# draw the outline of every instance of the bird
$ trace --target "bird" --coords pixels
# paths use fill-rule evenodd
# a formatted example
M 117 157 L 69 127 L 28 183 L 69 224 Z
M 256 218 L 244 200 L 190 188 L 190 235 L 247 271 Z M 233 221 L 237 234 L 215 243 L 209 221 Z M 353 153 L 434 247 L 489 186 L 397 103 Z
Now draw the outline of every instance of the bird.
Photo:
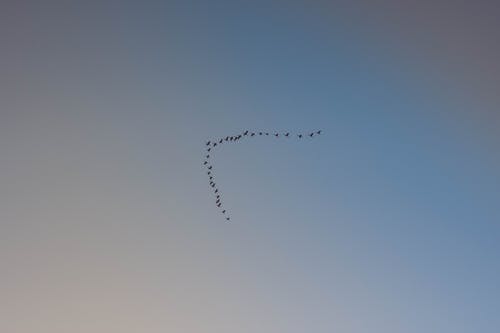
M 209 183 L 211 187 L 214 191 L 214 195 L 216 196 L 216 206 L 221 208 L 222 214 L 225 214 L 226 221 L 230 221 L 230 218 L 222 202 L 222 197 L 216 184 L 214 180 L 215 179 L 211 172 L 213 168 L 211 161 L 213 157 L 211 159 L 210 153 L 213 148 L 221 144 L 225 141 L 237 141 L 241 139 L 245 136 L 254 136 L 258 135 L 260 136 L 265 135 L 267 136 L 272 135 L 278 138 L 281 136 L 288 137 L 292 137 L 295 135 L 289 132 L 261 132 L 263 131 L 252 132 L 248 130 L 245 130 L 239 134 L 232 136 L 228 136 L 218 139 L 206 141 L 207 148 L 206 149 L 206 158 L 202 164 L 208 168 L 207 174 L 209 177 Z M 312 139 L 313 136 L 322 134 L 322 130 L 316 130 L 309 133 L 294 134 L 300 139 L 309 135 Z

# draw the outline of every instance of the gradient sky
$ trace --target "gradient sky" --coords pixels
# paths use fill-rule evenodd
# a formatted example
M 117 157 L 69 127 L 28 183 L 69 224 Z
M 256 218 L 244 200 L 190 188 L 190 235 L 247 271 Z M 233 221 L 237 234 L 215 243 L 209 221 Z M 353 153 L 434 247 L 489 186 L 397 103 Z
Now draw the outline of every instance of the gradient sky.
M 353 1 L 178 1 L 3 1 L 0 10 L 0 331 L 9 333 L 128 332 L 273 332 L 408 332 L 499 332 L 500 326 L 500 83 L 499 4 L 483 1 Z M 218 182 L 234 221 L 226 224 L 214 204 L 202 164 L 205 140 L 249 129 L 299 131 L 323 128 L 324 136 L 309 141 L 257 140 L 226 146 L 215 156 Z

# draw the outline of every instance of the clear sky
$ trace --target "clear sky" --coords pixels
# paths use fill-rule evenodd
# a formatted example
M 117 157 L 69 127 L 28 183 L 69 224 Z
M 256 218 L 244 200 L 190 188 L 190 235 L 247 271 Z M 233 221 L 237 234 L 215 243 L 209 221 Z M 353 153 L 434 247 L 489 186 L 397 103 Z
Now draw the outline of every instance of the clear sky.
M 486 333 L 500 330 L 500 88 L 499 5 L 481 1 L 422 0 L 415 5 L 405 1 L 191 1 L 156 1 L 2 2 L 0 12 L 0 331 L 9 333 L 146 332 L 224 333 L 245 332 L 342 332 L 413 332 Z M 323 136 L 307 141 L 263 140 L 245 141 L 222 148 L 213 158 L 226 207 L 231 210 L 232 222 L 227 224 L 215 206 L 202 163 L 205 140 L 241 132 L 246 129 L 292 131 L 324 129 Z

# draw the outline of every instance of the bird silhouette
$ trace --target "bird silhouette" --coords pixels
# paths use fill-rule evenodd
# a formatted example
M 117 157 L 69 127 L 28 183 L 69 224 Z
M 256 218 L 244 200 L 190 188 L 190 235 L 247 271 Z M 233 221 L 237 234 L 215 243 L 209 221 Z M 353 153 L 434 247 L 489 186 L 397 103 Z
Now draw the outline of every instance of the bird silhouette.
M 215 202 L 217 207 L 221 207 L 221 211 L 225 216 L 227 221 L 231 220 L 227 214 L 226 216 L 227 211 L 222 203 L 221 194 L 214 181 L 214 177 L 211 172 L 213 165 L 209 162 L 214 158 L 209 154 L 211 150 L 219 144 L 219 145 L 226 141 L 237 141 L 241 139 L 245 136 L 252 136 L 260 135 L 258 136 L 267 135 L 265 136 L 273 135 L 277 138 L 281 137 L 279 136 L 289 137 L 294 135 L 289 132 L 261 132 L 263 131 L 251 132 L 250 130 L 246 130 L 240 134 L 235 135 L 231 136 L 227 136 L 220 139 L 210 140 L 206 142 L 207 147 L 206 149 L 207 153 L 205 162 L 204 160 L 202 164 L 208 168 L 207 174 L 209 177 L 209 185 L 214 191 L 216 198 Z M 304 133 L 296 134 L 300 140 L 308 135 L 312 138 L 315 135 L 320 135 L 322 132 L 322 130 L 318 130 L 310 133 Z

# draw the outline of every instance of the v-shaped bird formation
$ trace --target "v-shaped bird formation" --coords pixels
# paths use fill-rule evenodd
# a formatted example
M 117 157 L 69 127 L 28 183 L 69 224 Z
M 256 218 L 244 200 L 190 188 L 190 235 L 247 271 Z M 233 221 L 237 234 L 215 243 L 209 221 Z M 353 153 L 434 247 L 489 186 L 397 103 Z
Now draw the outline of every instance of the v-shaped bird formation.
M 227 221 L 230 221 L 230 217 L 227 210 L 223 205 L 222 196 L 217 186 L 211 162 L 211 155 L 216 147 L 219 147 L 226 143 L 233 143 L 241 140 L 245 138 L 252 138 L 264 136 L 277 138 L 277 139 L 281 138 L 290 139 L 290 138 L 301 139 L 312 138 L 322 134 L 322 130 L 319 130 L 308 133 L 291 134 L 290 132 L 281 133 L 277 132 L 272 133 L 259 131 L 254 132 L 247 130 L 242 133 L 212 140 L 208 140 L 205 144 L 206 149 L 205 158 L 203 162 L 203 165 L 206 169 L 207 176 L 209 177 L 209 185 L 215 196 L 215 204 L 224 216 Z

